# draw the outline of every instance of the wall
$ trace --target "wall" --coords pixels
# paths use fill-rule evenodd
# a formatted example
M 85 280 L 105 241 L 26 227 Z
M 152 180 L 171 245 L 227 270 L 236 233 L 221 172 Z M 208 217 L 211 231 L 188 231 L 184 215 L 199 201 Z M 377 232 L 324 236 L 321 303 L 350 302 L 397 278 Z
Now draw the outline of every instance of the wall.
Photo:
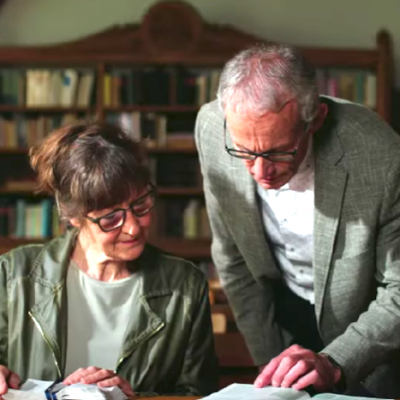
M 186 0 L 198 10 L 206 21 L 218 23 L 229 23 L 257 36 L 302 45 L 353 47 L 374 47 L 376 31 L 384 27 L 392 33 L 396 64 L 396 85 L 400 88 L 400 0 L 337 0 L 333 1 L 321 0 Z M 41 44 L 73 40 L 117 24 L 139 22 L 146 11 L 155 1 L 149 0 L 6 0 L 0 11 L 0 45 Z

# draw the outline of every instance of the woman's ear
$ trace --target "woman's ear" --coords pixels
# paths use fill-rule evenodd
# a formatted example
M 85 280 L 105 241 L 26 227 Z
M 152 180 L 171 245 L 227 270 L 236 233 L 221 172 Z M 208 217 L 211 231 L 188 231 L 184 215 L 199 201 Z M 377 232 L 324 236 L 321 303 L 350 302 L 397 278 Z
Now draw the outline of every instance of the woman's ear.
M 71 218 L 69 221 L 71 225 L 77 228 L 80 228 L 81 227 L 81 223 L 80 223 L 79 219 L 75 218 Z

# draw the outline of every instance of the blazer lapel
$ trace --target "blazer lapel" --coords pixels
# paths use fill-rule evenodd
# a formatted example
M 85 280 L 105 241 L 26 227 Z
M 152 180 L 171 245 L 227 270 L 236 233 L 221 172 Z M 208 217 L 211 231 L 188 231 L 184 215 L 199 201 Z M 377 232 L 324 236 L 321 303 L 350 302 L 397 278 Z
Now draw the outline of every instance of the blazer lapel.
M 330 137 L 329 142 L 322 142 L 325 132 L 320 132 L 321 140 L 314 140 L 314 146 L 316 158 L 315 167 L 315 197 L 314 220 L 314 256 L 313 260 L 314 278 L 315 304 L 316 313 L 318 322 L 320 319 L 324 296 L 329 275 L 334 247 L 342 208 L 342 204 L 347 180 L 347 172 L 339 163 L 343 155 L 342 149 L 338 139 L 335 134 L 330 133 Z

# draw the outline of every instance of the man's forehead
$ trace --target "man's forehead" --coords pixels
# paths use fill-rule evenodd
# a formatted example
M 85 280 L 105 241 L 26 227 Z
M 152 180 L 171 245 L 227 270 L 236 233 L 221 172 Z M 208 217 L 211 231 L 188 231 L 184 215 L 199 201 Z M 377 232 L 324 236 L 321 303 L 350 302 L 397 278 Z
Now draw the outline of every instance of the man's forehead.
M 250 110 L 246 110 L 235 107 L 227 107 L 225 110 L 225 114 L 228 127 L 231 127 L 241 129 L 246 128 L 250 129 L 257 126 L 281 126 L 285 125 L 290 126 L 297 125 L 300 119 L 300 115 L 298 106 L 296 102 L 290 101 L 285 104 L 279 112 L 268 111 L 262 114 L 260 113 L 255 113 Z

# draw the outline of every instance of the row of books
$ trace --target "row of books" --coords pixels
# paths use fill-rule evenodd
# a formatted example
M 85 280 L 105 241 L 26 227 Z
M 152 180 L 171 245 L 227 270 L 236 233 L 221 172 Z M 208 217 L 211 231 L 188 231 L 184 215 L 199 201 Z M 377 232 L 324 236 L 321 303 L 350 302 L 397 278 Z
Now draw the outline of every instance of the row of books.
M 172 85 L 173 74 L 171 70 L 161 67 L 145 67 L 143 68 L 115 68 L 105 74 L 104 79 L 104 105 L 107 107 L 117 107 L 121 105 L 145 104 L 150 105 L 166 105 L 171 104 L 171 89 L 176 91 L 176 100 L 179 105 L 195 105 L 200 106 L 205 103 L 214 99 L 217 91 L 220 77 L 220 69 L 189 68 L 179 71 L 176 75 L 176 87 Z
M 79 114 L 72 113 L 45 115 L 40 114 L 35 116 L 33 115 L 27 115 L 19 113 L 15 113 L 7 117 L 3 115 L 0 115 L 0 147 L 9 148 L 20 148 L 29 147 L 39 142 L 52 131 L 61 126 L 77 122 L 80 118 Z
M 202 184 L 198 160 L 196 156 L 184 154 L 167 154 L 163 155 L 159 154 L 157 157 L 151 156 L 149 160 L 150 175 L 153 182 L 155 182 L 158 187 L 169 188 L 177 187 L 194 188 L 201 187 Z
M 88 106 L 92 103 L 95 83 L 95 75 L 94 71 L 85 69 L 80 70 L 71 68 L 67 69 L 18 69 L 0 69 L 0 98 L 1 104 L 16 105 L 31 107 L 63 107 L 80 106 L 84 107 Z
M 174 118 L 173 114 L 168 115 L 150 112 L 145 113 L 134 111 L 136 112 L 107 113 L 106 120 L 111 123 L 120 125 L 133 139 L 139 141 L 145 139 L 148 147 L 165 147 L 190 146 L 194 144 L 193 134 L 194 128 L 194 120 L 195 116 L 184 119 Z
M 38 202 L 29 202 L 24 199 L 19 199 L 15 201 L 4 199 L 0 199 L 0 236 L 6 237 L 25 238 L 49 238 L 61 234 L 64 230 L 63 226 L 60 222 L 57 210 L 54 206 L 53 201 L 48 198 Z
M 156 219 L 153 228 L 158 236 L 175 237 L 190 239 L 207 239 L 211 238 L 211 232 L 206 207 L 197 199 L 188 200 L 178 200 L 170 201 L 166 200 L 157 202 L 156 211 Z
M 213 101 L 216 97 L 221 73 L 221 69 L 191 69 L 189 68 L 182 71 L 178 77 L 177 86 L 177 100 L 179 104 L 195 105 L 200 106 L 210 101 Z
M 194 117 L 192 118 L 181 120 L 162 114 L 154 113 L 125 112 L 121 113 L 107 113 L 106 120 L 111 123 L 118 124 L 135 140 L 141 140 L 146 139 L 146 143 L 148 147 L 189 147 L 194 145 L 193 131 Z M 0 147 L 14 148 L 31 146 L 44 138 L 49 132 L 64 125 L 74 123 L 80 120 L 94 120 L 95 116 L 84 113 L 70 113 L 42 114 L 7 113 L 0 115 Z
M 373 109 L 376 107 L 377 91 L 377 83 L 376 74 L 365 70 L 324 69 L 317 69 L 316 73 L 316 77 L 319 93 L 348 100 L 354 102 L 362 104 Z

